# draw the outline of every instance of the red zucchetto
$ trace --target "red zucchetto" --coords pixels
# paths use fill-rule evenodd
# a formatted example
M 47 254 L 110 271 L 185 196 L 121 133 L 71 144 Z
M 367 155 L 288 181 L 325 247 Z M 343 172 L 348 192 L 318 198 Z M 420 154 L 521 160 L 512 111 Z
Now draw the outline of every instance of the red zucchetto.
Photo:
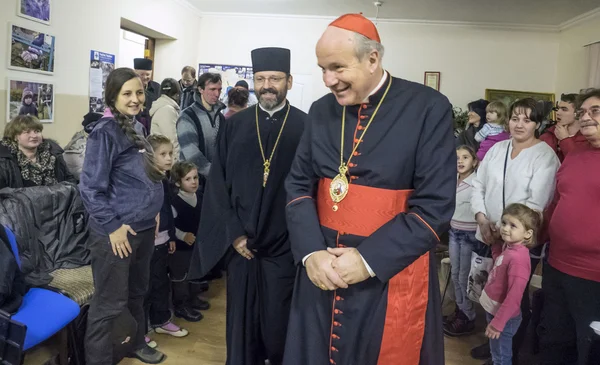
M 376 27 L 373 23 L 361 14 L 345 14 L 340 17 L 331 23 L 330 26 L 338 27 L 339 28 L 344 29 L 358 33 L 374 41 L 381 43 L 380 37 Z

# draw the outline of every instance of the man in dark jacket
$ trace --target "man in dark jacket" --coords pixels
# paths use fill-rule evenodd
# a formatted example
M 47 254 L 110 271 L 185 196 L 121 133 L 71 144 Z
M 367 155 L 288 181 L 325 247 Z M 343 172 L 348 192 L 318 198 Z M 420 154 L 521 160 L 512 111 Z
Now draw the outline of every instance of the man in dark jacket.
M 180 102 L 180 107 L 182 111 L 194 103 L 194 96 L 196 92 L 197 88 L 196 71 L 192 66 L 185 66 L 182 70 L 181 74 L 181 78 L 179 81 L 181 89 Z
M 137 118 L 140 123 L 145 127 L 146 135 L 150 135 L 151 122 L 151 118 L 149 114 L 153 102 L 157 100 L 160 96 L 160 84 L 152 80 L 153 68 L 153 62 L 151 59 L 141 58 L 134 58 L 134 68 L 136 72 L 141 79 L 145 90 L 145 99 L 144 108 Z
M 45 185 L 52 185 L 60 182 L 67 181 L 75 183 L 75 179 L 68 169 L 63 157 L 63 149 L 54 141 L 42 137 L 43 126 L 35 116 L 17 116 L 5 127 L 4 137 L 0 142 L 0 189 L 5 187 L 16 188 Z

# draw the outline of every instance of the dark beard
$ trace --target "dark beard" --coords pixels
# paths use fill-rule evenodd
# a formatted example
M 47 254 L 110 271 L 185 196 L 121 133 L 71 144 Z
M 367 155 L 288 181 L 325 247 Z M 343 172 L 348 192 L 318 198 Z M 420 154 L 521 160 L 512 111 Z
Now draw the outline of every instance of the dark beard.
M 272 110 L 283 103 L 285 101 L 287 94 L 287 90 L 280 92 L 275 89 L 270 88 L 268 89 L 263 89 L 260 91 L 259 100 L 260 105 L 266 110 Z M 274 101 L 268 100 L 264 100 L 263 95 L 267 93 L 271 93 L 277 96 Z

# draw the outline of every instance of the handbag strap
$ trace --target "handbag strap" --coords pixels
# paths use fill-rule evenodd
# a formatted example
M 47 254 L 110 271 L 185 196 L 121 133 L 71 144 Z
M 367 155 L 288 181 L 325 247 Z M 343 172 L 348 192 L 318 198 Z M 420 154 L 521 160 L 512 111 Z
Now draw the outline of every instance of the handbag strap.
M 506 175 L 508 158 L 510 150 L 511 145 L 512 147 L 512 142 L 510 142 L 507 147 L 504 163 L 503 176 L 503 189 L 502 193 L 503 205 L 503 210 L 504 212 L 506 202 L 505 195 Z

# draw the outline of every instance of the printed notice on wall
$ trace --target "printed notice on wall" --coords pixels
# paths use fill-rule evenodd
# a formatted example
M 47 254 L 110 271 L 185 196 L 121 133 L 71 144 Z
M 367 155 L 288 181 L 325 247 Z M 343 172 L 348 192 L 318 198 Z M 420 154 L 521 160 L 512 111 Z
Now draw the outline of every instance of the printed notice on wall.
M 115 55 L 92 50 L 90 54 L 90 78 L 89 111 L 101 113 L 104 111 L 104 96 L 106 81 L 108 76 L 115 68 Z

